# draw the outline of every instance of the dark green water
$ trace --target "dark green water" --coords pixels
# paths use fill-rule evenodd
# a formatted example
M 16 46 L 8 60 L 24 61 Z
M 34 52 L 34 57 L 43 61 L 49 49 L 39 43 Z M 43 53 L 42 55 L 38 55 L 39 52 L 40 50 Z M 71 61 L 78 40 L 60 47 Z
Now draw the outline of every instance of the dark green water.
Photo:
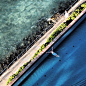
M 39 31 L 39 29 L 36 24 L 37 22 L 41 21 L 42 17 L 43 18 L 47 20 L 49 18 L 55 13 L 59 10 L 60 10 L 59 5 L 61 8 L 61 4 L 64 8 L 65 5 L 62 2 L 66 3 L 67 1 L 71 2 L 68 0 L 0 0 L 0 59 L 4 58 L 8 56 L 9 56 L 12 51 L 16 51 L 16 46 L 20 43 L 22 42 L 23 38 L 24 38 L 30 34 L 32 35 L 33 32 L 38 31 Z

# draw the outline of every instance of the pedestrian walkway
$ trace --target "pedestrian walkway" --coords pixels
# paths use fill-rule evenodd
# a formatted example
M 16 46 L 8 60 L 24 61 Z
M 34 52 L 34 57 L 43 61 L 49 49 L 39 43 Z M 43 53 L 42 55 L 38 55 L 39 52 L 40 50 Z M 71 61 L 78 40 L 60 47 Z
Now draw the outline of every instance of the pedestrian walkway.
M 6 83 L 10 76 L 16 73 L 17 70 L 25 63 L 29 61 L 30 61 L 31 58 L 34 54 L 40 47 L 40 46 L 46 42 L 47 38 L 49 38 L 50 34 L 63 22 L 66 21 L 65 17 L 64 16 L 59 20 L 60 21 L 56 23 L 48 32 L 35 43 L 23 56 L 17 61 L 5 72 L 3 72 L 5 73 L 0 76 L 0 86 L 6 86 Z M 73 12 L 79 5 L 85 1 L 86 1 L 86 0 L 81 0 L 83 1 L 78 1 L 77 4 L 73 5 L 75 6 L 71 8 L 68 12 L 69 13 Z

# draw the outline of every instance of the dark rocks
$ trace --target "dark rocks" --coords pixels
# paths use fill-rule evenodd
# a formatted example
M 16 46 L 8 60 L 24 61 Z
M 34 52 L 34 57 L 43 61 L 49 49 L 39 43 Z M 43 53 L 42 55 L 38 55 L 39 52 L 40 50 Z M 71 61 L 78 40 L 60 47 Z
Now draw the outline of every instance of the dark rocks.
M 27 50 L 25 50 L 27 46 L 30 45 L 36 39 L 36 42 L 40 37 L 46 33 L 46 31 L 44 31 L 46 29 L 47 26 L 50 25 L 48 24 L 47 20 L 42 18 L 37 24 L 37 28 L 34 28 L 30 34 L 27 37 L 23 38 L 22 42 L 17 45 L 16 45 L 16 51 L 13 52 L 9 56 L 6 57 L 5 60 L 3 60 L 0 62 L 0 72 L 3 71 L 7 67 L 7 65 L 9 65 L 15 59 L 15 61 L 14 62 L 24 54 L 25 52 L 21 54 L 22 51 L 24 51 L 24 50 L 27 51 Z M 37 29 L 37 31 L 36 32 L 34 32 L 34 29 Z M 16 58 L 18 55 L 20 55 L 20 57 Z M 41 34 L 43 32 L 43 34 Z M 44 32 L 43 32 L 44 31 Z M 41 35 L 40 34 L 41 34 Z M 37 38 L 38 37 L 38 38 Z M 37 38 L 37 39 L 36 38 Z M 34 42 L 35 43 L 35 42 Z M 15 58 L 16 58 L 16 59 Z
M 6 66 L 8 65 L 23 51 L 25 51 L 23 50 L 27 48 L 26 47 L 30 44 L 36 39 L 36 41 L 42 36 L 47 32 L 45 31 L 49 31 L 46 29 L 50 24 L 49 25 L 49 21 L 46 21 L 48 20 L 44 17 L 40 18 L 36 25 L 37 26 L 32 28 L 32 32 L 27 36 L 24 38 L 23 38 L 22 42 L 17 45 L 16 46 L 16 51 L 11 53 L 10 55 L 5 58 L 5 60 L 0 61 L 0 73 L 4 68 L 8 67 Z M 63 6 L 64 3 L 62 1 L 60 4 L 58 13 L 55 13 L 57 11 L 53 10 L 56 11 L 54 13 L 56 14 L 50 18 L 53 18 L 51 19 L 58 20 L 56 19 L 60 18 L 60 13 L 63 13 L 64 12 L 67 7 L 68 9 L 68 5 L 72 2 L 71 1 L 73 2 L 75 0 L 71 0 L 70 3 L 65 3 L 65 6 L 64 4 Z M 50 26 L 49 30 L 51 28 Z M 35 38 L 39 37 L 38 38 L 38 39 Z M 21 53 L 20 57 L 22 55 Z M 17 60 L 16 58 L 15 62 Z M 45 76 L 46 78 L 46 75 Z
M 5 60 L 1 60 L 0 63 L 0 72 L 5 69 L 3 68 L 6 68 L 8 64 L 9 65 L 21 52 L 25 49 L 26 49 L 26 47 L 30 44 L 36 39 L 36 41 L 40 38 L 37 39 L 35 38 L 43 36 L 46 32 L 47 31 L 49 31 L 47 30 L 45 31 L 46 28 L 50 25 L 49 22 L 50 21 L 46 21 L 48 20 L 44 17 L 41 18 L 40 18 L 36 25 L 36 27 L 32 28 L 33 31 L 27 36 L 24 38 L 23 38 L 22 42 L 17 45 L 16 46 L 16 51 L 11 53 L 10 55 L 5 58 Z M 56 14 L 50 18 L 53 18 L 51 19 L 58 20 L 56 19 L 60 18 L 60 13 L 63 13 L 64 12 L 66 8 L 68 8 L 70 4 L 74 2 L 76 0 L 72 0 L 68 1 L 68 3 L 64 2 L 65 3 L 61 2 L 60 4 L 58 13 L 56 13 L 56 9 L 52 9 L 55 11 L 52 11 Z M 6 0 L 6 2 L 9 2 L 9 0 Z M 22 55 L 21 53 L 20 57 Z M 16 58 L 15 62 L 17 60 Z M 14 1 L 16 0 L 11 0 Z M 8 26 L 10 25 L 9 23 Z M 46 78 L 46 75 L 45 76 Z
M 45 18 L 39 19 L 39 22 L 37 23 L 37 27 L 41 30 L 39 31 L 44 31 L 45 28 L 48 27 L 49 23 Z
M 6 59 L 7 63 L 8 66 L 10 62 L 9 57 L 8 56 Z
M 4 71 L 4 68 L 3 63 L 0 63 L 0 70 L 1 68 L 0 73 L 3 69 Z
M 37 22 L 36 27 L 34 27 L 32 28 L 32 32 L 29 35 L 24 38 L 23 39 L 21 43 L 19 43 L 18 45 L 16 45 L 16 51 L 11 53 L 9 56 L 6 57 L 6 59 L 1 62 L 0 62 L 0 69 L 2 70 L 8 65 L 20 54 L 20 56 L 24 54 L 20 54 L 21 52 L 24 51 L 24 49 L 26 49 L 27 46 L 30 45 L 36 39 L 36 41 L 47 32 L 46 31 L 48 31 L 46 28 L 51 24 L 49 24 L 49 21 L 47 21 L 47 19 L 45 17 L 40 18 L 39 21 Z M 59 9 L 62 9 L 58 11 L 58 13 L 55 13 L 55 15 L 52 16 L 51 19 L 57 20 L 58 18 L 60 18 L 60 13 L 59 12 L 61 12 L 65 10 L 65 8 L 67 8 L 67 5 L 65 5 L 65 7 L 63 7 L 63 2 L 62 3 L 60 3 L 60 6 Z M 15 60 L 16 61 L 17 59 Z M 46 74 L 45 77 L 46 77 Z M 49 29 L 50 29 L 51 27 Z M 52 22 L 51 22 L 52 23 Z M 53 26 L 53 25 L 52 26 Z M 46 30 L 45 29 L 46 29 Z M 35 30 L 35 31 L 34 31 Z M 37 38 L 37 39 L 36 38 Z M 35 42 L 34 42 L 35 43 Z M 19 58 L 19 57 L 18 57 Z
M 7 63 L 6 60 L 2 62 L 0 62 L 0 73 L 7 67 Z
M 61 13 L 62 13 L 67 9 L 68 9 L 70 5 L 70 9 L 72 5 L 75 1 L 76 0 L 71 0 L 69 1 L 64 1 L 66 2 L 60 1 L 59 6 L 58 12 Z
M 57 21 L 61 18 L 61 17 L 60 13 L 55 13 L 51 18 L 52 20 Z

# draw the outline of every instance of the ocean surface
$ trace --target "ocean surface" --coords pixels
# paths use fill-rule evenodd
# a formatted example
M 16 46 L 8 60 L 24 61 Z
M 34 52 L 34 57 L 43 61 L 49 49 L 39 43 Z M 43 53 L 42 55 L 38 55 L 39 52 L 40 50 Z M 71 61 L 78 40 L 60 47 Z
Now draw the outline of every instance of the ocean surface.
M 86 17 L 85 20 L 70 34 L 57 48 L 53 51 L 56 52 L 60 57 L 58 58 L 56 57 L 51 54 L 49 54 L 49 56 L 38 66 L 40 67 L 37 67 L 33 73 L 27 77 L 27 79 L 23 82 L 24 83 L 20 85 L 23 86 L 29 86 L 27 85 L 32 86 L 86 86 L 86 65 L 85 66 L 86 60 L 86 38 L 85 40 L 86 36 Z M 81 84 L 79 84 L 82 80 L 84 80 L 85 82 Z M 76 82 L 77 84 L 75 85 L 74 85 Z M 79 82 L 78 84 L 77 81 L 78 82 Z
M 0 0 L 0 59 L 2 59 L 6 57 L 7 56 L 9 56 L 12 51 L 16 51 L 16 46 L 20 43 L 22 42 L 23 38 L 24 38 L 33 32 L 40 30 L 38 29 L 36 24 L 38 24 L 36 23 L 42 20 L 40 19 L 44 19 L 43 18 L 47 20 L 49 18 L 55 13 L 58 12 L 59 6 L 61 6 L 60 2 L 61 3 L 62 2 L 66 3 L 68 1 L 70 2 L 71 0 L 70 1 L 68 0 Z M 65 6 L 63 5 L 62 5 L 63 7 Z

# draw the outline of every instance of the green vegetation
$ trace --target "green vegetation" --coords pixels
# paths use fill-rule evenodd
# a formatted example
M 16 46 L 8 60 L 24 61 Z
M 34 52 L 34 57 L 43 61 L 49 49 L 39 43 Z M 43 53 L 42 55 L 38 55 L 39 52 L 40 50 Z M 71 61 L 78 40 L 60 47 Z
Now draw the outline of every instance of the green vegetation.
M 74 11 L 70 16 L 71 17 L 67 17 L 69 18 L 65 21 L 67 22 L 62 23 L 50 36 L 47 40 L 45 44 L 42 45 L 39 49 L 38 51 L 37 49 L 37 51 L 31 59 L 31 61 L 35 58 L 36 58 L 37 55 L 50 43 L 59 33 L 63 31 L 63 29 L 67 27 L 69 24 L 70 23 L 83 11 L 86 7 L 86 3 L 84 3 Z M 16 73 L 11 76 L 10 77 L 7 82 L 8 85 L 21 71 L 29 64 L 28 62 L 26 63 L 21 67 L 19 69 Z
M 42 45 L 39 49 L 34 55 L 31 59 L 31 61 L 44 49 L 56 36 L 61 32 L 62 32 L 65 27 L 67 26 L 66 23 L 62 23 L 51 35 L 47 40 L 45 44 Z
M 17 72 L 11 76 L 10 77 L 8 80 L 6 85 L 10 83 L 22 70 L 30 63 L 28 62 L 26 63 L 22 66 L 21 66 Z
M 83 11 L 86 7 L 86 3 L 83 4 L 74 11 L 70 16 L 71 17 L 67 17 L 69 18 L 65 21 L 67 22 L 62 23 L 51 35 L 47 40 L 45 44 L 43 44 L 40 48 L 34 55 L 31 60 L 32 61 L 44 48 L 56 37 L 59 33 L 63 31 L 64 27 L 65 29 L 69 24 L 70 23 Z
M 84 3 L 74 11 L 70 16 L 70 18 L 69 16 L 66 22 L 67 25 L 75 19 L 86 7 L 86 3 Z
M 31 59 L 31 62 L 43 49 L 49 44 L 47 43 L 46 43 L 42 45 L 39 49 L 34 55 Z
M 67 27 L 66 23 L 62 23 L 51 35 L 47 40 L 46 42 L 50 43 L 60 32 L 62 32 L 65 27 Z

